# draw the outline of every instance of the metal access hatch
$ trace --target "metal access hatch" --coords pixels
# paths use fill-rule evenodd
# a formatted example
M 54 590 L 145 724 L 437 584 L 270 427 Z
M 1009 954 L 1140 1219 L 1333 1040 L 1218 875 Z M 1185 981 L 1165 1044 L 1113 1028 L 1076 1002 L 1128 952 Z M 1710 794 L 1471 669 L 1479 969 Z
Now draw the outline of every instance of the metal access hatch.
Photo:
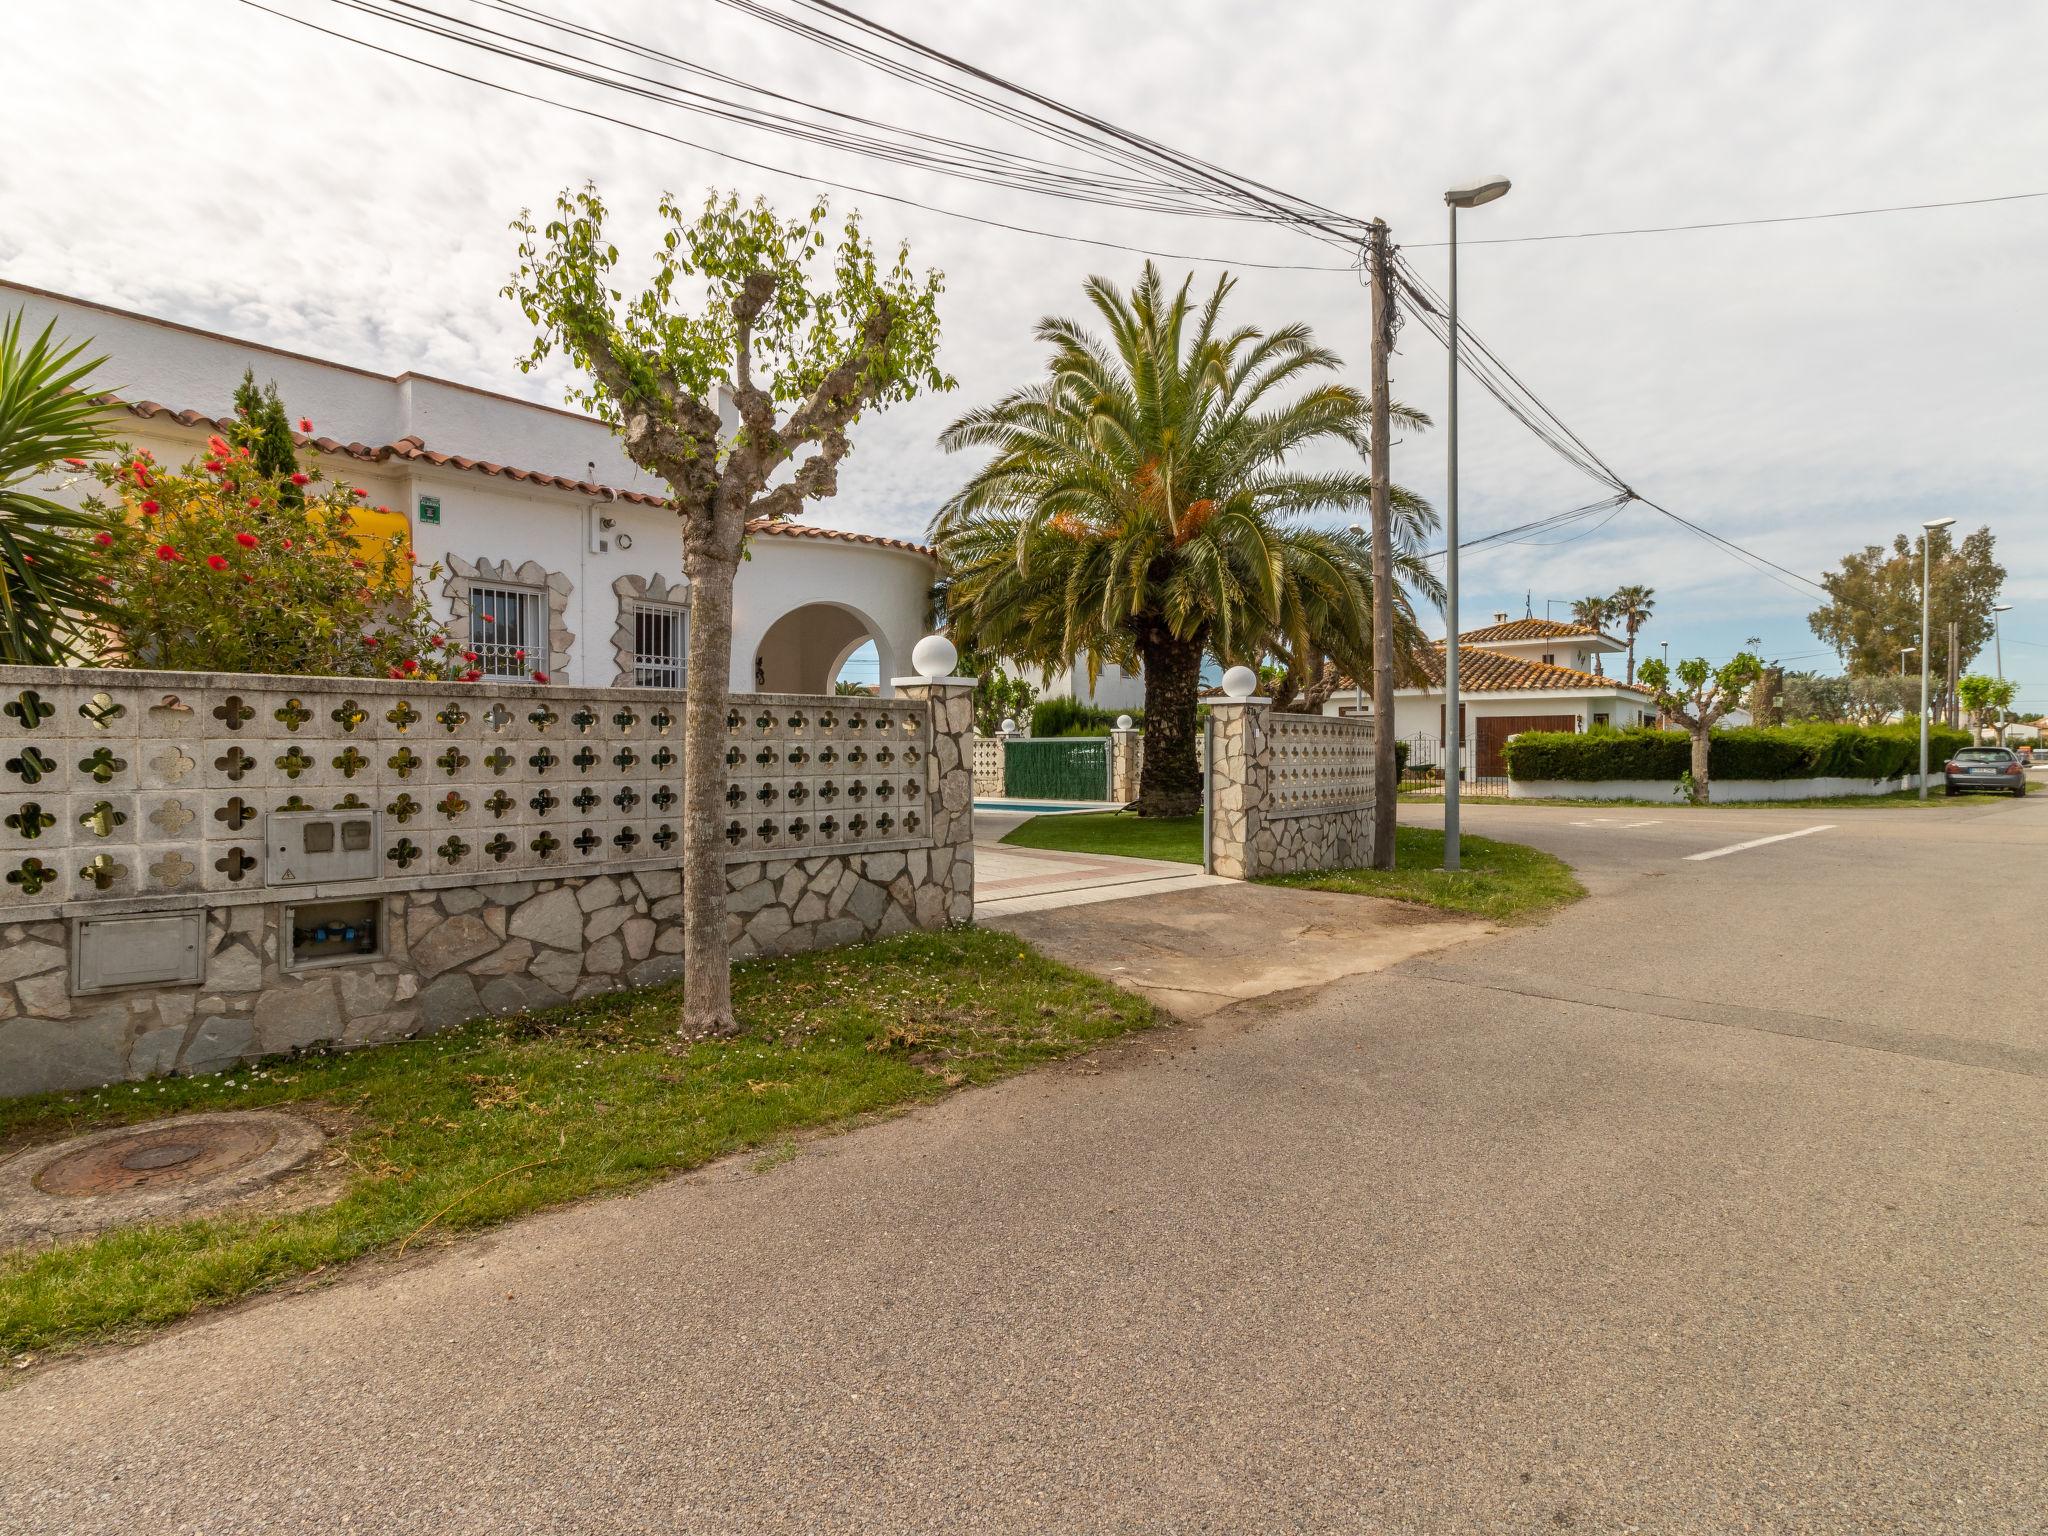
M 131 986 L 197 984 L 204 978 L 206 912 L 198 910 L 158 914 L 145 914 L 75 919 L 72 926 L 71 992 L 79 994 Z
M 275 885 L 373 879 L 379 872 L 380 824 L 376 810 L 338 811 L 272 811 L 268 817 L 269 883 Z

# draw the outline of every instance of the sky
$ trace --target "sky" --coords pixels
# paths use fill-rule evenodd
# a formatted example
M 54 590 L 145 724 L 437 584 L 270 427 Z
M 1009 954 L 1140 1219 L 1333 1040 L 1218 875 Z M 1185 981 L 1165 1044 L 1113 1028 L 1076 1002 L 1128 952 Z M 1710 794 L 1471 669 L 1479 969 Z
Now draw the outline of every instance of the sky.
M 1845 553 L 1942 515 L 1993 528 L 2008 571 L 2003 660 L 2027 710 L 2048 710 L 2048 199 L 1724 230 L 1495 244 L 1483 240 L 1787 215 L 2048 191 L 2047 6 L 1991 0 L 1952 10 L 1881 0 L 1724 3 L 1496 0 L 1400 7 L 1234 0 L 933 6 L 866 0 L 862 13 L 1174 148 L 1351 214 L 1383 217 L 1419 272 L 1444 287 L 1444 187 L 1499 172 L 1514 179 L 1509 197 L 1461 218 L 1460 292 L 1465 322 L 1642 494 L 1793 570 L 1816 577 Z M 517 371 L 530 327 L 500 292 L 513 263 L 512 217 L 588 178 L 614 207 L 625 272 L 655 238 L 655 198 L 729 186 L 795 211 L 826 177 L 870 189 L 832 199 L 945 275 L 942 361 L 959 386 L 864 420 L 820 523 L 914 538 L 971 466 L 934 443 L 946 422 L 1036 374 L 1038 317 L 1083 314 L 1089 274 L 1129 284 L 1143 258 L 1087 239 L 1174 253 L 1168 274 L 1238 275 L 1227 313 L 1243 324 L 1309 323 L 1364 386 L 1368 296 L 1352 271 L 1268 271 L 1249 262 L 1342 267 L 1343 254 L 1290 231 L 1052 201 L 779 140 L 418 39 L 327 0 L 263 0 L 277 11 L 536 92 L 529 102 L 321 35 L 237 0 L 132 1 L 8 0 L 14 70 L 0 103 L 0 154 L 0 277 L 388 372 L 414 369 L 559 405 L 567 376 Z M 1571 542 L 1476 551 L 1463 562 L 1465 627 L 1641 582 L 1658 594 L 1641 648 L 1725 659 L 1752 637 L 1791 668 L 1837 666 L 1806 624 L 1816 593 L 1738 562 L 1638 505 Z M 1050 155 L 1057 151 L 710 1 L 538 0 L 554 13 L 842 110 Z M 1466 539 L 1603 495 L 1470 386 L 1460 393 L 1460 504 Z M 1446 474 L 1443 351 L 1411 326 L 1393 358 L 1393 393 L 1439 421 L 1394 447 L 1394 478 L 1441 505 Z M 883 192 L 1069 237 L 1014 233 L 885 200 Z M 569 113 L 585 105 L 695 141 L 696 149 Z M 718 158 L 715 149 L 777 166 L 785 176 Z M 475 0 L 426 0 L 484 18 Z

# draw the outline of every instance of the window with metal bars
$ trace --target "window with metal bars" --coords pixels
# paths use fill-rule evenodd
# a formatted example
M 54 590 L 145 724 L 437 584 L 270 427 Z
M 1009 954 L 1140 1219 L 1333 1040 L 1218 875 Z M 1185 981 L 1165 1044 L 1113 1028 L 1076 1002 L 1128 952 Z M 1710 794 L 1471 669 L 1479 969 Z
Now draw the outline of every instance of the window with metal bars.
M 685 610 L 676 605 L 635 603 L 632 608 L 634 633 L 633 683 L 639 687 L 678 689 L 683 688 L 687 669 L 687 627 Z
M 543 593 L 523 589 L 472 584 L 470 591 L 470 647 L 479 657 L 478 666 L 487 676 L 524 679 L 534 670 L 548 668 L 549 619 L 547 598 Z

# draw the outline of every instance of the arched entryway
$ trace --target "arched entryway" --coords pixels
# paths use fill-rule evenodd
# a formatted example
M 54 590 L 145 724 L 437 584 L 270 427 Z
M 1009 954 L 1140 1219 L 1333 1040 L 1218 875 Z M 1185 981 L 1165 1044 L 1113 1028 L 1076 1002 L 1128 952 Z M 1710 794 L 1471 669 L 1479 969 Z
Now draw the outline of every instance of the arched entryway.
M 760 691 L 830 695 L 843 667 L 856 652 L 871 644 L 877 657 L 879 676 L 884 689 L 893 672 L 893 654 L 884 633 L 866 615 L 846 604 L 810 603 L 785 613 L 768 628 L 755 652 L 754 685 Z

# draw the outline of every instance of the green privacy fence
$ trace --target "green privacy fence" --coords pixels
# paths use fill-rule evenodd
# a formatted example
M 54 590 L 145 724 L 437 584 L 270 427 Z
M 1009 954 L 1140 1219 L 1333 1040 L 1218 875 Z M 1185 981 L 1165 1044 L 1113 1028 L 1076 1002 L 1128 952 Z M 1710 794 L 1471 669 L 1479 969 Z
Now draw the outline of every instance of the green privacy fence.
M 1010 798 L 1056 800 L 1107 800 L 1109 796 L 1109 751 L 1107 738 L 1014 739 L 1005 744 L 1004 795 Z

